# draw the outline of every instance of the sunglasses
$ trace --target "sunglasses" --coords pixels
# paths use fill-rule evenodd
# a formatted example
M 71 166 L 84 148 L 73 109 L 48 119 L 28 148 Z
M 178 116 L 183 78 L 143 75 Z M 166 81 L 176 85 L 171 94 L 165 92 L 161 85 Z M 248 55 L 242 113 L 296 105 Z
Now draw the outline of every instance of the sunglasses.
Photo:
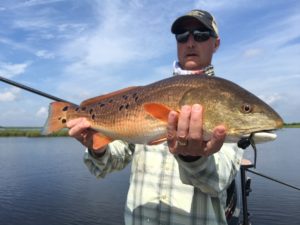
M 187 42 L 188 39 L 190 34 L 191 34 L 196 42 L 203 42 L 207 40 L 212 36 L 215 36 L 213 35 L 212 35 L 211 31 L 207 31 L 193 30 L 189 30 L 182 33 L 176 34 L 175 33 L 175 37 L 178 43 L 183 43 Z

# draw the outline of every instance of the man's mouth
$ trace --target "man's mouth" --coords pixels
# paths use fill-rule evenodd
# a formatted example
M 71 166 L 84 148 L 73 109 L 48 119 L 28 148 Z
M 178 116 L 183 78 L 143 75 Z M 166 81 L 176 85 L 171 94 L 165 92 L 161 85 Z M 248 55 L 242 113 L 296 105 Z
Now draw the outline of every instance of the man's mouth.
M 195 53 L 189 53 L 185 55 L 187 56 L 185 57 L 194 57 L 198 55 Z

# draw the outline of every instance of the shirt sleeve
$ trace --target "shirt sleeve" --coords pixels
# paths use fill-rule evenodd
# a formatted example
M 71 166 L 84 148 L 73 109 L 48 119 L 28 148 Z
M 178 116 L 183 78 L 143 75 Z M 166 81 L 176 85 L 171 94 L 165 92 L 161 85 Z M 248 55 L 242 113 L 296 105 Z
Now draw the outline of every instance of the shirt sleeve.
M 126 143 L 127 142 L 119 141 L 119 140 L 113 142 L 109 144 L 104 155 L 100 157 L 97 158 L 93 156 L 86 150 L 84 154 L 84 162 L 85 164 L 88 168 L 90 172 L 98 178 L 102 178 L 106 176 L 108 174 L 114 171 L 122 170 L 124 168 L 131 162 L 134 151 L 135 145 Z
M 192 162 L 186 162 L 179 158 L 181 157 L 176 156 L 179 166 L 180 180 L 185 184 L 193 185 L 198 188 L 203 192 L 208 194 L 212 196 L 217 196 L 225 190 L 230 184 L 236 175 L 239 170 L 243 154 L 243 149 L 238 148 L 236 144 L 231 144 L 225 143 L 220 151 L 208 157 L 202 157 L 196 161 Z

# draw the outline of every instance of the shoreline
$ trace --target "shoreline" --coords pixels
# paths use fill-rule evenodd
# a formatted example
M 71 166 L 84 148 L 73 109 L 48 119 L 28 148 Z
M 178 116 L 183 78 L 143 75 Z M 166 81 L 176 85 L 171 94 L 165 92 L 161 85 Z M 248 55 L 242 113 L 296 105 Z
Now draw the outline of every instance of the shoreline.
M 68 130 L 66 129 L 56 132 L 50 135 L 42 135 L 41 132 L 42 128 L 32 127 L 34 128 L 27 127 L 21 128 L 23 127 L 0 127 L 0 137 L 65 137 L 69 136 L 68 134 Z

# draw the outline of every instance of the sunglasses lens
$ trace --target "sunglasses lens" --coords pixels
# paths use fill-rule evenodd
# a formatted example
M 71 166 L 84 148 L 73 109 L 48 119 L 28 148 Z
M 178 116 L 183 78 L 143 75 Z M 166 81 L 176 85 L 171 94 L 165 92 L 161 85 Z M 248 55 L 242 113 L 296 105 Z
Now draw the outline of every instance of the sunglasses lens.
M 188 39 L 190 33 L 191 32 L 187 31 L 186 32 L 178 34 L 175 35 L 177 42 L 181 43 L 185 43 Z
M 210 32 L 208 31 L 200 31 L 196 30 L 194 31 L 193 32 L 193 36 L 195 41 L 200 42 L 202 42 L 208 40 L 210 37 Z
M 183 33 L 177 34 L 175 35 L 177 42 L 182 43 L 188 42 L 187 41 L 191 32 L 192 36 L 193 35 L 194 40 L 198 42 L 202 42 L 208 40 L 210 37 L 211 36 L 210 31 L 204 31 L 195 30 L 191 31 L 187 31 Z

